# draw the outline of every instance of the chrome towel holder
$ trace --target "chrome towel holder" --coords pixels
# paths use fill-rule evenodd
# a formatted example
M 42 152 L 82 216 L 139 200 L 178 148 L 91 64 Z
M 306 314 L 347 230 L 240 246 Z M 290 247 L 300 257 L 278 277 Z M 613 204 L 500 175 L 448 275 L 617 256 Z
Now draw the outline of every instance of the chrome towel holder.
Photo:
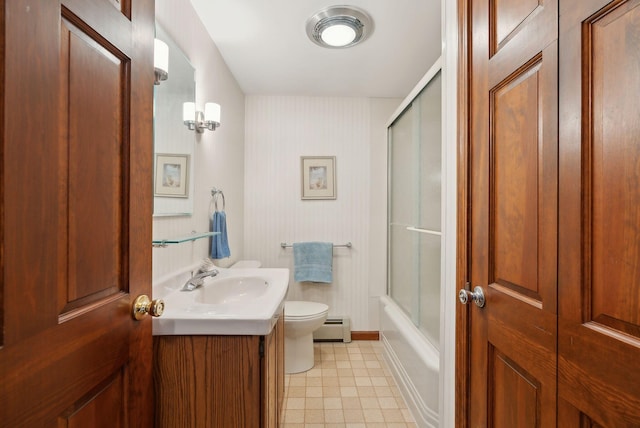
M 218 200 L 220 196 L 222 200 L 222 211 L 224 211 L 226 206 L 225 197 L 223 191 L 214 187 L 211 190 L 211 196 L 212 198 L 210 204 L 210 212 L 212 203 L 216 212 L 220 211 L 219 210 L 218 205 Z
M 352 243 L 350 242 L 348 242 L 344 244 L 334 244 L 333 246 L 334 248 L 339 247 L 343 247 L 350 248 L 352 247 Z M 294 246 L 292 244 L 288 244 L 285 242 L 281 242 L 280 246 L 283 248 L 289 248 Z

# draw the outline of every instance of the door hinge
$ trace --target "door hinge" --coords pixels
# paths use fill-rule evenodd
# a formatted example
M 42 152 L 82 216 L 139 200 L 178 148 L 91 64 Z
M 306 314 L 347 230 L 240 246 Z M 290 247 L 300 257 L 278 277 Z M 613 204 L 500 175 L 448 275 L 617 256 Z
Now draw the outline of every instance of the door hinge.
M 259 355 L 261 358 L 264 357 L 265 353 L 264 336 L 261 336 L 259 342 Z

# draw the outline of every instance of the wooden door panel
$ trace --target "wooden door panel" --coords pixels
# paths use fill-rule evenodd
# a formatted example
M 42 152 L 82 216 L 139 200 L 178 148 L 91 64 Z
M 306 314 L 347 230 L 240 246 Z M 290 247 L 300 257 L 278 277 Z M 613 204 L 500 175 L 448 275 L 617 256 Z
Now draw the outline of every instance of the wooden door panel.
M 112 48 L 112 52 L 81 29 L 63 18 L 61 37 L 61 87 L 62 97 L 67 103 L 61 106 L 63 119 L 62 128 L 68 127 L 65 137 L 61 142 L 63 161 L 68 167 L 68 173 L 62 175 L 68 186 L 61 186 L 61 199 L 67 201 L 68 244 L 68 278 L 63 311 L 68 311 L 125 290 L 124 276 L 124 251 L 126 203 L 124 199 L 128 176 L 124 156 L 128 149 L 127 128 L 129 81 L 129 59 L 122 53 Z
M 637 143 L 637 137 L 640 133 L 640 122 L 637 115 L 640 110 L 640 97 L 627 95 L 630 88 L 640 88 L 640 75 L 638 68 L 640 56 L 640 2 L 634 1 L 614 9 L 590 23 L 587 30 L 590 34 L 591 81 L 593 110 L 592 161 L 591 185 L 593 194 L 592 247 L 591 319 L 616 329 L 620 329 L 640 339 L 640 292 L 632 284 L 637 283 L 640 261 L 640 147 Z
M 3 141 L 2 145 L 0 263 L 1 276 L 0 291 L 0 426 L 16 427 L 105 426 L 152 426 L 151 353 L 151 320 L 136 322 L 131 317 L 132 300 L 140 293 L 150 294 L 151 234 L 152 124 L 154 7 L 152 0 L 127 1 L 128 12 L 103 0 L 71 0 L 38 2 L 3 2 L 1 23 L 4 45 L 2 56 L 2 92 Z
M 86 314 L 73 320 L 45 330 L 41 333 L 23 341 L 20 346 L 7 347 L 2 350 L 1 373 L 3 381 L 0 393 L 4 405 L 0 407 L 0 415 L 3 426 L 11 427 L 54 426 L 56 420 L 66 414 L 70 408 L 90 391 L 124 369 L 129 356 L 129 343 L 122 338 L 128 333 L 128 322 L 117 324 L 104 323 L 105 315 L 113 312 L 113 308 L 103 309 Z M 83 331 L 85 323 L 95 328 L 91 335 L 83 337 L 81 341 L 77 339 Z M 122 309 L 127 302 L 123 301 L 119 305 Z M 90 360 L 93 365 L 83 364 Z
M 119 428 L 124 426 L 124 419 L 125 411 L 121 398 L 124 391 L 124 387 L 125 381 L 122 373 L 118 373 L 113 378 L 102 384 L 75 403 L 68 409 L 63 414 L 58 421 L 58 428 L 84 428 L 88 427 L 97 428 Z
M 528 17 L 533 17 L 534 12 L 537 12 L 539 7 L 542 7 L 541 0 L 491 0 L 491 35 L 493 42 L 493 53 L 497 52 L 506 42 L 516 34 L 519 28 L 523 28 Z
M 541 121 L 539 93 L 539 75 L 540 63 L 537 62 L 511 76 L 497 87 L 491 90 L 490 101 L 492 106 L 491 125 L 493 140 L 491 144 L 491 176 L 492 188 L 490 196 L 492 203 L 489 214 L 492 220 L 490 241 L 493 242 L 490 263 L 493 267 L 489 281 L 509 288 L 514 292 L 538 296 L 538 193 L 538 125 Z
M 560 102 L 562 118 L 560 154 L 560 219 L 559 248 L 560 259 L 559 282 L 559 392 L 561 414 L 572 415 L 573 427 L 591 420 L 595 426 L 640 427 L 640 372 L 635 369 L 640 358 L 640 284 L 638 280 L 640 263 L 640 192 L 636 189 L 640 184 L 640 151 L 637 146 L 637 136 L 640 130 L 637 113 L 640 106 L 636 95 L 640 90 L 640 79 L 637 65 L 640 60 L 640 1 L 600 1 L 575 2 L 560 19 L 561 43 L 566 56 L 561 57 L 560 72 L 561 85 Z
M 540 383 L 515 363 L 495 349 L 490 348 L 490 378 L 492 382 L 490 389 L 492 393 L 490 400 L 490 411 L 491 419 L 488 425 L 495 428 L 504 428 L 519 427 L 523 428 L 530 427 L 534 428 L 540 426 L 540 421 L 538 417 L 541 413 Z
M 496 2 L 487 0 L 471 3 L 473 42 L 472 46 L 470 174 L 471 187 L 470 240 L 471 286 L 484 286 L 487 306 L 479 308 L 472 305 L 470 311 L 471 333 L 470 426 L 554 426 L 556 419 L 556 302 L 557 168 L 557 2 Z

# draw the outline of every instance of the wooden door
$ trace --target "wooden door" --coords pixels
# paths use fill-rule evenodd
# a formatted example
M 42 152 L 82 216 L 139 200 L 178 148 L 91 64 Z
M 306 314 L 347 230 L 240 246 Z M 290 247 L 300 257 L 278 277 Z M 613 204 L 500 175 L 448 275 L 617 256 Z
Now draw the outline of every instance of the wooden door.
M 559 305 L 558 350 L 559 412 L 558 427 L 640 427 L 640 5 L 640 1 L 562 0 L 560 10 L 560 70 Z
M 27 1 L 2 1 L 2 86 L 2 142 L 0 266 L 0 427 L 150 427 L 153 423 L 151 367 L 151 320 L 132 321 L 131 304 L 136 295 L 151 292 L 151 203 L 154 0 L 65 0 Z
M 470 386 L 468 425 L 472 427 L 553 427 L 556 421 L 556 315 L 557 155 L 557 0 L 475 0 L 470 2 L 470 149 L 469 252 L 470 267 L 469 288 L 481 286 L 485 292 L 486 306 L 469 305 Z

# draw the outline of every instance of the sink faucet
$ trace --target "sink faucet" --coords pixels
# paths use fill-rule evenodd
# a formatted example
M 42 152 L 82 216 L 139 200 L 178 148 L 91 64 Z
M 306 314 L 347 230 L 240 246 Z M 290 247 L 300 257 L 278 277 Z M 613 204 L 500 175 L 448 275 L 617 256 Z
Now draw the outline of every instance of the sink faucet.
M 181 291 L 192 291 L 204 283 L 204 278 L 211 276 L 212 277 L 218 275 L 219 271 L 215 269 L 207 271 L 200 272 L 195 275 L 186 282 L 182 287 Z

